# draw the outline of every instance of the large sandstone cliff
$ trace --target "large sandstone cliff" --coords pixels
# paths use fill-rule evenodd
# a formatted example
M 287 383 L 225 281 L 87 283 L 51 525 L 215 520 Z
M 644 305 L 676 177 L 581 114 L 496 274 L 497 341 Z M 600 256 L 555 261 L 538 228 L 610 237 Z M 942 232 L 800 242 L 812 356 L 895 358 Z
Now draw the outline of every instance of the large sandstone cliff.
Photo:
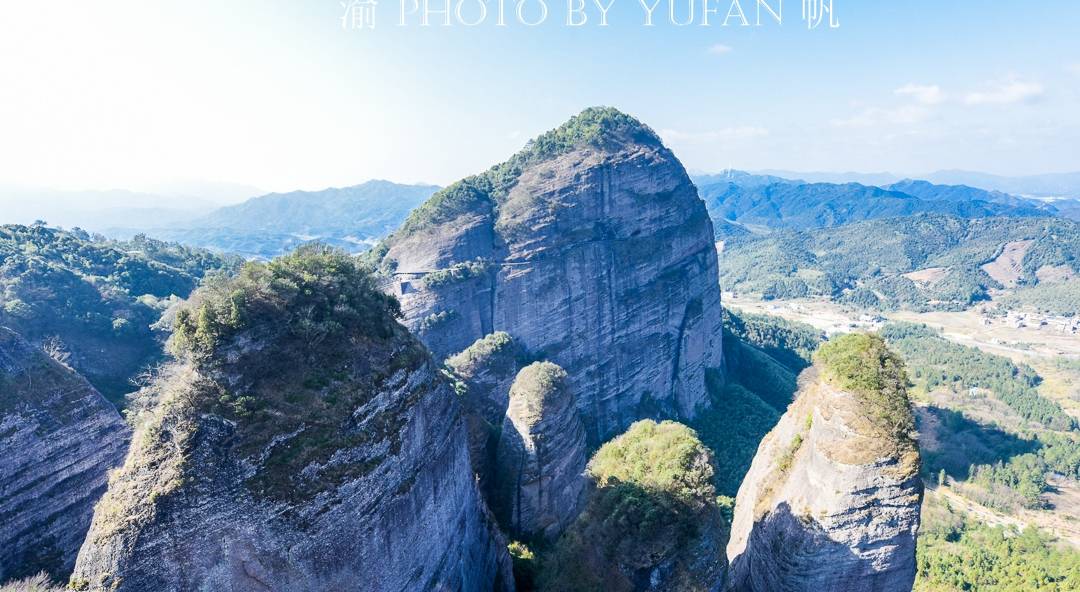
M 90 523 L 94 504 L 105 490 L 107 471 L 122 461 L 130 433 L 117 411 L 83 378 L 67 367 L 55 361 L 8 329 L 0 328 L 0 495 L 0 582 L 44 569 L 59 578 L 72 570 L 77 552 Z
M 387 591 L 436 590 L 459 591 L 513 589 L 506 547 L 479 495 L 470 465 L 457 397 L 425 350 L 392 317 L 396 304 L 377 294 L 346 256 L 313 250 L 265 265 L 251 265 L 239 281 L 198 294 L 194 311 L 180 315 L 173 346 L 184 352 L 183 360 L 140 395 L 151 402 L 141 415 L 131 451 L 98 507 L 72 577 L 73 587 L 90 590 L 153 591 L 215 590 L 224 592 L 358 590 Z
M 400 230 L 373 251 L 373 262 L 387 278 L 387 289 L 401 300 L 405 323 L 440 358 L 462 350 L 478 339 L 495 331 L 507 331 L 529 351 L 561 365 L 569 374 L 591 444 L 598 445 L 642 417 L 692 417 L 709 402 L 704 387 L 704 369 L 721 365 L 720 295 L 712 226 L 704 205 L 681 164 L 652 131 L 634 119 L 612 109 L 588 109 L 559 128 L 538 138 L 507 162 L 446 188 L 417 210 Z
M 856 394 L 825 377 L 829 373 L 817 366 L 803 373 L 799 395 L 772 431 L 764 438 L 738 494 L 728 553 L 731 565 L 728 589 L 743 592 L 818 592 L 823 591 L 910 592 L 915 576 L 915 549 L 922 493 L 917 448 L 906 434 L 882 432 L 879 419 L 886 416 Z M 892 424 L 909 425 L 906 394 L 902 402 L 907 416 Z
M 584 473 L 588 458 L 584 429 L 574 403 L 574 397 L 568 387 L 566 372 L 551 362 L 539 362 L 526 367 L 519 373 L 510 390 L 508 407 L 502 429 L 497 452 L 499 494 L 494 504 L 504 527 L 519 538 L 554 540 L 576 516 L 585 498 L 587 481 Z

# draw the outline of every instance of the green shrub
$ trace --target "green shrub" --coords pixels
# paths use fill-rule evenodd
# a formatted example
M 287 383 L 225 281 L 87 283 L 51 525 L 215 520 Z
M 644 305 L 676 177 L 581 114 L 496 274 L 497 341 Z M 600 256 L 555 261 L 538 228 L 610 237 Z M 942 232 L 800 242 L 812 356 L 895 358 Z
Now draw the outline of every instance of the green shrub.
M 252 327 L 284 334 L 284 341 L 314 348 L 330 338 L 355 332 L 385 338 L 392 335 L 394 320 L 401 315 L 399 302 L 378 290 L 373 276 L 359 265 L 358 261 L 344 252 L 318 244 L 309 244 L 269 263 L 248 262 L 235 278 L 217 277 L 197 293 L 192 302 L 178 311 L 170 347 L 175 354 L 189 356 L 197 361 L 210 360 L 216 352 L 245 330 Z
M 915 427 L 907 392 L 908 379 L 903 362 L 897 355 L 889 350 L 884 339 L 877 335 L 861 333 L 854 333 L 837 337 L 823 345 L 814 356 L 822 366 L 827 379 L 838 387 L 855 395 L 875 427 L 887 435 L 903 440 L 910 440 Z

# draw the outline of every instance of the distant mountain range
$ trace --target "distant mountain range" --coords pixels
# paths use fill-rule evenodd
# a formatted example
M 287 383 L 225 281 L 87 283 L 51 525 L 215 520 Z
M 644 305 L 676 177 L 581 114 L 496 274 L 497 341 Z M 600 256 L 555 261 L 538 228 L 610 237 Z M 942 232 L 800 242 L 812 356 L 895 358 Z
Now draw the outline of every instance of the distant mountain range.
M 310 192 L 274 193 L 250 199 L 237 205 L 220 208 L 204 216 L 171 227 L 114 229 L 108 234 L 123 237 L 143 232 L 155 237 L 242 255 L 251 258 L 271 258 L 285 253 L 306 242 L 317 240 L 354 252 L 366 251 L 374 242 L 398 227 L 413 210 L 440 188 L 428 185 L 406 185 L 374 180 L 355 186 Z
M 863 220 L 904 216 L 922 213 L 946 214 L 964 218 L 979 218 L 993 216 L 1027 217 L 1056 215 L 1057 211 L 1053 205 L 1022 199 L 1007 194 L 962 186 L 941 186 L 922 181 L 905 180 L 885 187 L 870 186 L 857 183 L 809 183 L 804 181 L 732 171 L 721 175 L 703 176 L 694 179 L 711 216 L 718 222 L 716 230 L 719 239 L 744 234 L 746 230 L 765 231 L 779 229 L 793 229 L 804 230 L 835 226 Z
M 917 176 L 923 180 L 940 185 L 963 185 L 1028 197 L 1048 197 L 1080 199 L 1080 172 L 1019 176 L 1006 176 L 959 170 L 945 170 Z M 876 173 L 834 172 L 798 172 L 767 169 L 754 173 L 759 176 L 770 176 L 816 183 L 858 183 L 868 185 L 885 186 L 900 182 L 910 176 L 901 176 L 886 172 Z

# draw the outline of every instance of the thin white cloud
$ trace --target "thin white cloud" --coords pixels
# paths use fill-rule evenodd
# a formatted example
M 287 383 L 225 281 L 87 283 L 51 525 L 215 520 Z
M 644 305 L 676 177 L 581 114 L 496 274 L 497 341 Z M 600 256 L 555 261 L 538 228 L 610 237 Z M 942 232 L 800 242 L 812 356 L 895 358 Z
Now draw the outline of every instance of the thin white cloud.
M 725 55 L 729 54 L 734 51 L 733 47 L 723 44 L 718 43 L 708 47 L 707 52 L 712 55 Z
M 763 137 L 769 135 L 769 129 L 753 126 L 742 126 L 725 128 L 716 130 L 694 131 L 689 132 L 672 129 L 661 129 L 661 135 L 665 140 L 673 142 L 683 142 L 706 143 L 721 141 L 743 140 Z
M 964 98 L 964 103 L 971 105 L 1002 105 L 1029 102 L 1039 99 L 1046 91 L 1040 83 L 1026 82 L 1013 80 L 997 84 L 985 90 L 968 93 Z
M 895 90 L 893 93 L 899 96 L 905 96 L 910 97 L 919 103 L 926 105 L 934 105 L 942 103 L 946 100 L 947 96 L 938 85 L 930 85 L 908 84 Z

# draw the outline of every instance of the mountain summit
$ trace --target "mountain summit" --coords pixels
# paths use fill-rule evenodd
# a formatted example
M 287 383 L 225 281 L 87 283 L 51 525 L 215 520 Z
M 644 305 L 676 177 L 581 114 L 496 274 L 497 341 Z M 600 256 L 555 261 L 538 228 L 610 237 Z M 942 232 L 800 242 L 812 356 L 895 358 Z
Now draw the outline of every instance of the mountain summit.
M 566 369 L 591 443 L 597 445 L 644 417 L 693 417 L 708 401 L 703 380 L 706 367 L 719 367 L 721 332 L 717 258 L 710 219 L 684 168 L 650 128 L 613 108 L 590 108 L 534 140 L 507 161 L 440 191 L 411 215 L 405 224 L 372 252 L 372 262 L 384 277 L 389 291 L 400 299 L 406 325 L 440 358 L 455 354 L 491 332 L 505 331 L 536 357 L 544 357 Z

